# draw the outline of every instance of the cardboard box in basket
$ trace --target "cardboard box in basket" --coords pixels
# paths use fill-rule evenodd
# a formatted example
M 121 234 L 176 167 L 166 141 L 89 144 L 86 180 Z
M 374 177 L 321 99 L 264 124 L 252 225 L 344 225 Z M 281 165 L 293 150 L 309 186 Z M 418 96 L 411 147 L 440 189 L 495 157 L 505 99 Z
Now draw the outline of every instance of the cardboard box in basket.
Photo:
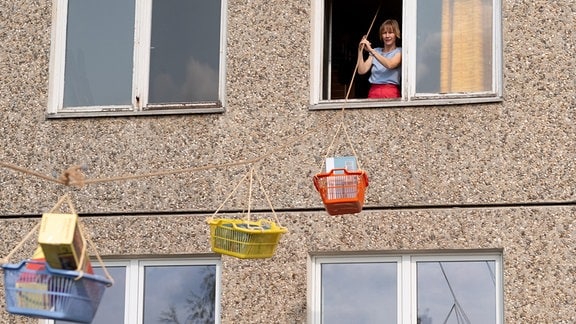
M 17 299 L 18 307 L 33 309 L 46 310 L 51 308 L 51 300 L 48 293 L 49 286 L 48 277 L 44 274 L 38 274 L 34 271 L 41 271 L 45 268 L 44 264 L 27 264 L 25 272 L 21 273 L 15 284 L 15 288 L 17 289 Z M 34 253 L 32 260 L 41 262 L 45 261 L 42 249 L 38 246 Z
M 82 255 L 82 251 L 86 248 L 86 242 L 80 230 L 78 222 L 78 215 L 74 214 L 64 214 L 47 213 L 43 214 L 38 237 L 38 242 L 41 247 L 47 262 L 53 269 L 77 270 Z M 84 263 L 81 268 L 84 272 L 94 274 L 87 253 L 84 257 Z

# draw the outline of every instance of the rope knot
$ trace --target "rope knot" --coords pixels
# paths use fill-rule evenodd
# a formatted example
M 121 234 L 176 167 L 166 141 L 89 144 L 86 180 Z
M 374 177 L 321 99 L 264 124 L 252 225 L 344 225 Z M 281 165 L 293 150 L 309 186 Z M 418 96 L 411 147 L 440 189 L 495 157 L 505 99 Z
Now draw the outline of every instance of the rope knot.
M 80 187 L 84 185 L 85 176 L 82 172 L 82 167 L 80 166 L 72 166 L 64 171 L 60 176 L 58 179 L 62 183 L 67 186 L 72 185 L 76 185 Z

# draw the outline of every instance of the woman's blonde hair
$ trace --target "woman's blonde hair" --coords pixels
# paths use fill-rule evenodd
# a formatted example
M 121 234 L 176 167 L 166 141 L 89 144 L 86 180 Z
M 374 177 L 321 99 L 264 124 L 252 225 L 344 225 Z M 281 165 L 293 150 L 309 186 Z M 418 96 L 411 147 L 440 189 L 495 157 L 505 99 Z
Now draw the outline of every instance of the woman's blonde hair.
M 383 41 L 382 36 L 383 32 L 387 30 L 391 30 L 395 35 L 397 39 L 401 39 L 401 33 L 399 25 L 397 21 L 393 19 L 388 19 L 381 24 L 379 31 L 379 37 L 381 41 Z

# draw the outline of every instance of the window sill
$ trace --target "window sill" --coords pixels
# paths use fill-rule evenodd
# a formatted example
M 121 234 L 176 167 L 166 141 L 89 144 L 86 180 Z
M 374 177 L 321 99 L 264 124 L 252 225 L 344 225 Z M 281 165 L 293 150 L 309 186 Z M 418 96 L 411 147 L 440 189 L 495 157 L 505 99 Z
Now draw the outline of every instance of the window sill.
M 152 109 L 139 111 L 114 109 L 104 110 L 94 110 L 72 109 L 55 113 L 46 113 L 46 119 L 80 118 L 109 117 L 125 117 L 148 116 L 186 115 L 187 114 L 208 114 L 221 113 L 225 112 L 225 107 L 212 108 L 190 108 L 168 109 Z
M 309 110 L 316 110 L 351 109 L 378 108 L 395 108 L 408 107 L 431 106 L 459 105 L 489 103 L 496 103 L 504 101 L 502 97 L 492 96 L 486 96 L 488 97 L 444 98 L 432 98 L 428 97 L 424 98 L 413 99 L 409 101 L 400 99 L 355 99 L 343 100 L 345 99 L 326 101 L 310 104 Z

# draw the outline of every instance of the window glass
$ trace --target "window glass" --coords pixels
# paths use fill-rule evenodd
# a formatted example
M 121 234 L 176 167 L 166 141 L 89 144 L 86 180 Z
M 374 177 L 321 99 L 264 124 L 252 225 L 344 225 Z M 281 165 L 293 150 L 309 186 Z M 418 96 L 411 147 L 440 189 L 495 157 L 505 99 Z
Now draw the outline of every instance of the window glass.
M 215 288 L 216 267 L 211 265 L 204 266 L 146 266 L 144 277 L 144 324 L 167 323 L 214 323 L 215 309 Z
M 395 323 L 397 318 L 397 267 L 395 263 L 325 263 L 321 265 L 322 287 L 322 323 L 375 323 L 380 322 Z
M 111 266 L 105 268 L 113 279 L 114 277 L 114 284 L 106 289 L 98 307 L 97 311 L 91 324 L 103 324 L 120 323 L 124 320 L 125 307 L 126 267 L 120 266 Z M 94 266 L 94 273 L 101 276 L 106 277 L 101 267 Z M 66 321 L 55 321 L 56 324 L 73 323 Z
M 417 262 L 417 299 L 418 317 L 422 319 L 422 324 L 441 323 L 453 324 L 464 323 L 496 323 L 496 292 L 495 263 L 491 261 L 468 261 L 464 262 Z
M 492 90 L 492 63 L 493 13 L 493 0 L 419 0 L 417 4 L 416 87 L 416 93 L 448 93 L 471 92 L 486 92 Z
M 190 0 L 183 0 L 161 1 L 155 0 L 152 6 L 152 26 L 150 55 L 149 100 L 150 104 L 184 102 L 214 101 L 218 100 L 219 51 L 220 39 L 220 1 Z
M 69 0 L 68 7 L 66 38 L 64 94 L 63 107 L 81 107 L 99 105 L 131 105 L 134 40 L 134 0 L 100 0 L 96 1 L 74 0 Z
M 311 290 L 309 323 L 385 323 L 408 324 L 431 324 L 440 323 L 453 324 L 468 323 L 503 324 L 502 278 L 501 259 L 500 254 L 471 254 L 445 255 L 417 253 L 397 255 L 372 255 L 356 256 L 352 255 L 312 257 L 311 274 Z
M 100 302 L 99 306 L 92 324 L 110 324 L 118 321 L 118 319 L 125 319 L 126 281 L 126 267 L 114 266 L 112 267 L 106 267 L 106 269 L 112 278 L 114 278 L 114 284 L 110 287 L 106 288 L 105 292 Z M 101 267 L 94 267 L 95 274 L 105 276 L 105 275 Z

